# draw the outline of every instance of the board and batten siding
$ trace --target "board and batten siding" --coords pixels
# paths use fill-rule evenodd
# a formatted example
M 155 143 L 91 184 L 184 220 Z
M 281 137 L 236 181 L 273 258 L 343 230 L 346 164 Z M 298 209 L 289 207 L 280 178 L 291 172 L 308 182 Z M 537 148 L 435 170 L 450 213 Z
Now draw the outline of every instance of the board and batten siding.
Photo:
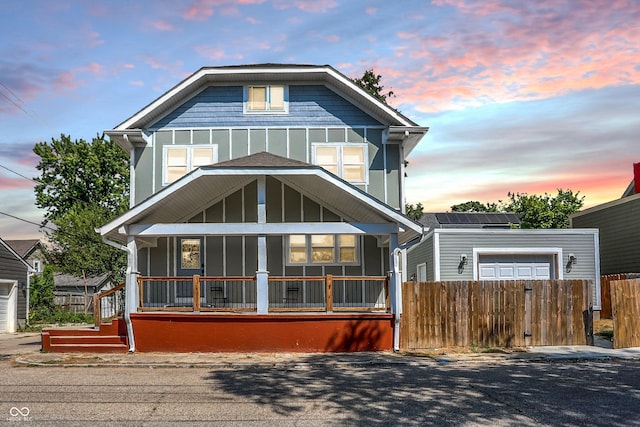
M 640 230 L 640 193 L 622 199 L 589 209 L 574 215 L 571 219 L 573 228 L 599 228 L 601 274 L 633 273 L 640 272 Z
M 462 280 L 469 281 L 474 280 L 473 252 L 474 248 L 495 249 L 513 249 L 515 253 L 523 249 L 541 250 L 542 249 L 559 248 L 563 254 L 557 268 L 562 270 L 563 279 L 576 279 L 593 280 L 595 285 L 593 290 L 594 306 L 599 303 L 599 281 L 600 271 L 598 255 L 598 230 L 588 229 L 576 230 L 572 229 L 554 230 L 497 230 L 475 229 L 435 229 L 426 236 L 423 241 L 408 250 L 408 277 L 417 272 L 417 264 L 427 261 L 427 275 L 429 280 L 452 281 Z M 574 254 L 578 261 L 569 272 L 565 271 L 569 254 Z M 462 272 L 457 271 L 462 254 L 467 256 L 468 262 Z M 439 278 L 436 271 L 430 268 L 429 257 L 433 257 L 432 268 L 439 268 Z M 506 250 L 505 255 L 510 254 Z
M 313 162 L 313 144 L 328 143 L 366 143 L 368 152 L 368 183 L 357 187 L 395 208 L 401 209 L 401 155 L 399 146 L 395 144 L 385 144 L 384 132 L 385 126 L 356 106 L 329 89 L 321 85 L 289 85 L 289 111 L 285 114 L 243 114 L 243 86 L 215 86 L 206 88 L 146 129 L 151 135 L 149 146 L 135 149 L 133 154 L 134 176 L 134 188 L 132 192 L 132 204 L 136 205 L 163 188 L 163 174 L 164 146 L 169 145 L 217 145 L 218 163 L 263 151 L 309 163 Z
M 26 320 L 27 287 L 28 273 L 28 269 L 24 263 L 15 257 L 16 256 L 2 244 L 0 244 L 0 279 L 12 281 L 17 281 L 18 285 L 17 316 L 19 325 L 24 325 Z
M 374 236 L 359 236 L 359 257 L 356 265 L 286 265 L 286 236 L 267 236 L 268 255 L 267 260 L 267 269 L 271 275 L 324 275 L 328 274 L 360 276 L 364 275 L 381 276 L 388 270 L 388 248 L 380 248 Z M 210 276 L 238 275 L 253 276 L 257 269 L 257 236 L 207 236 L 204 240 L 204 274 Z M 266 177 L 266 184 L 267 223 L 300 222 L 339 222 L 343 218 L 274 178 Z M 195 215 L 187 222 L 228 223 L 257 222 L 257 185 L 254 181 Z M 178 238 L 159 238 L 156 247 L 142 249 L 138 251 L 138 264 L 141 273 L 153 276 L 172 276 L 178 270 L 177 266 Z

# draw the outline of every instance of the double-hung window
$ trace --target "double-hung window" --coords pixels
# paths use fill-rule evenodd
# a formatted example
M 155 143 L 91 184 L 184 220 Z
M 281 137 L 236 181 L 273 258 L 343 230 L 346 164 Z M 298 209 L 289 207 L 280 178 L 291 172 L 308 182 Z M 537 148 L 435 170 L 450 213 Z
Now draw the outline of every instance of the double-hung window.
M 287 87 L 282 85 L 253 85 L 245 88 L 246 94 L 245 113 L 286 113 L 288 109 L 288 94 Z
M 288 239 L 288 264 L 330 264 L 334 265 L 351 264 L 357 264 L 357 240 L 355 235 L 290 235 Z
M 173 145 L 164 147 L 164 167 L 163 180 L 165 185 L 173 182 L 185 175 L 189 172 L 201 166 L 209 165 L 217 162 L 217 145 L 208 145 L 180 146 Z
M 367 184 L 367 169 L 366 165 L 367 153 L 367 144 L 336 143 L 338 144 L 313 144 L 313 163 L 322 167 L 349 182 L 355 184 Z

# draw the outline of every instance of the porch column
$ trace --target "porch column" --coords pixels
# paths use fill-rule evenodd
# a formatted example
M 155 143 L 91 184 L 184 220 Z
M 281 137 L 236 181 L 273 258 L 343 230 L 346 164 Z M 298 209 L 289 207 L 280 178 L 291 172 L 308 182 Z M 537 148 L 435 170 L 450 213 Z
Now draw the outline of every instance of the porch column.
M 267 270 L 267 254 L 266 235 L 258 235 L 258 243 L 257 254 L 258 262 L 256 274 L 257 300 L 257 313 L 262 314 L 268 313 L 269 304 L 268 299 L 268 279 L 269 273 Z M 266 224 L 266 180 L 265 176 L 260 176 L 257 181 L 257 219 L 259 224 Z
M 131 313 L 135 313 L 139 304 L 138 300 L 139 296 L 137 279 L 138 271 L 138 263 L 137 244 L 135 240 L 135 236 L 127 236 L 127 264 L 126 277 L 125 300 L 125 321 L 127 324 L 128 337 L 130 345 L 129 351 L 135 351 L 135 344 L 133 330 L 131 323 L 130 316 Z

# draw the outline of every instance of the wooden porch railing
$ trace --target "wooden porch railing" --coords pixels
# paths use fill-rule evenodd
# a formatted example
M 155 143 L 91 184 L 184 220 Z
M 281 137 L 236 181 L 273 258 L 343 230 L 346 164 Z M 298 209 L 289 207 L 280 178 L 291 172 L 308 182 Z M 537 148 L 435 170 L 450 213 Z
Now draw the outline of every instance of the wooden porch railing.
M 269 312 L 327 311 L 390 311 L 389 285 L 387 276 L 268 276 Z M 162 277 L 138 276 L 139 304 L 138 311 L 187 311 L 192 312 L 215 311 L 257 311 L 257 289 L 256 278 L 251 276 L 203 276 L 195 275 L 191 277 L 168 276 Z
M 256 311 L 256 282 L 254 276 L 203 276 L 195 275 L 191 277 L 178 276 L 150 277 L 138 276 L 139 311 L 191 311 L 195 312 L 208 311 Z
M 124 313 L 124 300 L 125 284 L 123 283 L 115 287 L 106 291 L 93 295 L 94 319 L 94 325 L 99 326 L 104 321 L 116 318 Z

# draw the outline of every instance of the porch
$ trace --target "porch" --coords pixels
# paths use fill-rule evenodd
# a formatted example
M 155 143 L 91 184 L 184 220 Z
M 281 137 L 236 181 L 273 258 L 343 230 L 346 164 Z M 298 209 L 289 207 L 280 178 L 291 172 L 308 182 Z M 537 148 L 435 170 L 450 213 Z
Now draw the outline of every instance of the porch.
M 332 275 L 295 277 L 268 276 L 268 313 L 260 314 L 257 309 L 258 287 L 256 276 L 225 276 L 217 277 L 195 275 L 166 277 L 152 276 L 137 276 L 137 309 L 128 314 L 137 352 L 259 352 L 263 351 L 324 352 L 377 351 L 390 350 L 393 344 L 394 316 L 391 312 L 388 276 L 336 276 Z M 96 326 L 105 327 L 104 322 L 124 315 L 124 285 L 97 296 L 95 302 Z

